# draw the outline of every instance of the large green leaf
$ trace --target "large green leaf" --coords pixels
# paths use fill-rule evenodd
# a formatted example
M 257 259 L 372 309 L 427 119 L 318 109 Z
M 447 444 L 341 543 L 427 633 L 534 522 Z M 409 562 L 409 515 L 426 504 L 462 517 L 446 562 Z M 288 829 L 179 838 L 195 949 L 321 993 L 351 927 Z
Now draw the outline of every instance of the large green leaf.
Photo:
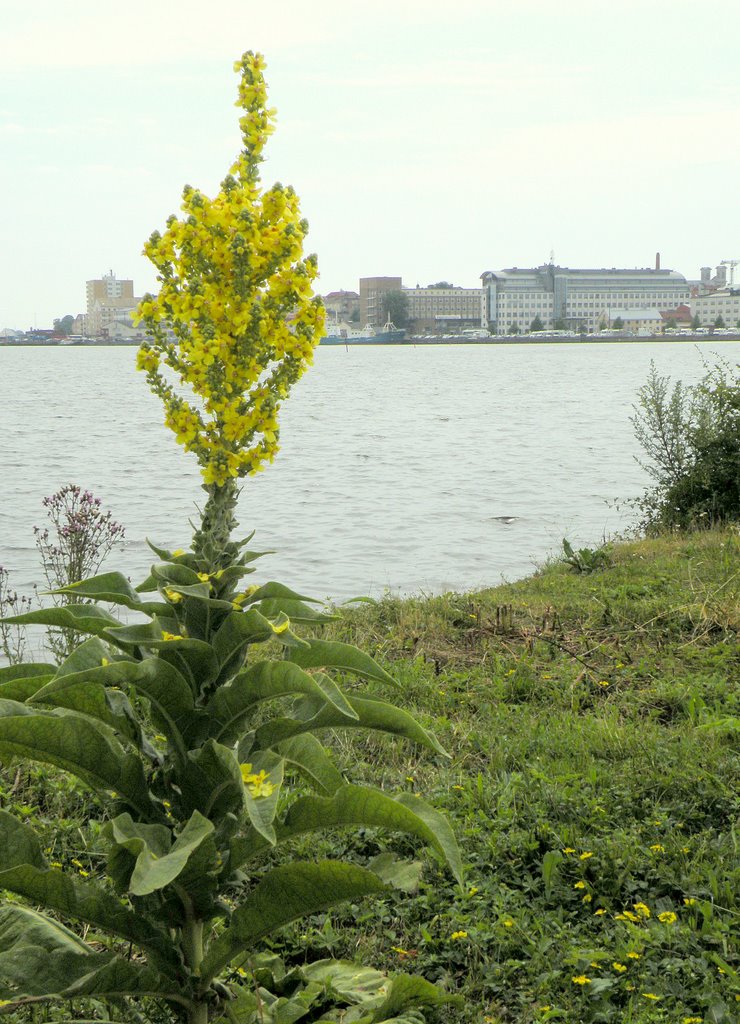
M 206 817 L 218 820 L 230 812 L 238 815 L 243 811 L 245 797 L 240 766 L 233 750 L 210 739 L 198 749 L 190 752 L 181 774 L 180 785 L 182 793 L 182 801 L 188 813 L 197 810 Z
M 273 599 L 277 598 L 316 603 L 324 603 L 319 600 L 297 593 L 286 586 L 280 583 L 273 581 L 269 581 L 252 592 L 245 603 L 250 604 L 260 602 L 266 599 Z
M 53 665 L 43 664 L 23 664 L 10 666 L 0 669 L 0 698 L 23 702 L 40 689 L 54 674 L 57 668 Z
M 274 823 L 278 843 L 312 831 L 351 826 L 371 827 L 406 833 L 415 836 L 437 850 L 449 867 L 458 882 L 462 883 L 462 863 L 454 834 L 446 818 L 419 798 L 411 797 L 411 806 L 405 801 L 409 795 L 403 794 L 395 799 L 373 788 L 343 784 L 331 797 L 308 796 L 300 798 L 291 805 L 282 821 Z M 263 846 L 253 834 L 232 840 L 230 867 L 235 870 Z
M 0 871 L 0 888 L 14 893 L 45 909 L 89 925 L 133 943 L 152 957 L 158 968 L 176 970 L 178 962 L 174 946 L 168 934 L 148 920 L 122 905 L 119 899 L 89 881 L 77 880 L 57 869 L 35 866 L 27 863 L 7 867 Z
M 168 606 L 161 602 L 143 602 L 124 575 L 118 572 L 107 572 L 50 592 L 54 594 L 70 594 L 89 600 L 118 604 L 149 615 L 162 614 L 167 614 Z
M 269 751 L 262 753 L 251 762 L 251 774 L 259 776 L 262 771 L 266 773 L 271 791 L 262 795 L 253 795 L 248 783 L 244 788 L 247 812 L 251 824 L 255 831 L 272 845 L 277 844 L 273 822 L 276 814 L 284 770 L 284 761 L 275 752 Z
M 157 652 L 158 656 L 176 669 L 185 678 L 194 694 L 198 694 L 202 688 L 214 679 L 218 672 L 218 664 L 211 645 L 201 640 L 187 637 L 179 639 L 165 639 L 164 632 L 177 636 L 173 631 L 178 628 L 176 623 L 158 618 L 155 622 L 139 626 L 129 626 L 110 630 L 105 636 L 120 647 L 127 648 L 145 648 Z
M 447 754 L 433 735 L 425 730 L 409 713 L 382 701 L 366 697 L 362 698 L 353 695 L 347 698 L 357 717 L 353 719 L 341 715 L 334 706 L 326 704 L 316 710 L 315 702 L 305 702 L 305 716 L 299 711 L 301 718 L 280 718 L 268 722 L 257 730 L 255 747 L 262 748 L 273 747 L 284 740 L 300 734 L 328 728 L 347 727 L 356 727 L 384 732 L 404 737 L 429 748 L 440 754 Z
M 21 823 L 18 819 L 6 811 L 0 809 L 0 872 L 18 865 L 30 865 L 36 868 L 42 868 L 46 865 L 38 838 L 30 827 Z
M 321 701 L 331 704 L 342 718 L 357 719 L 357 714 L 336 684 L 325 676 L 320 678 L 309 674 L 289 661 L 262 661 L 238 674 L 231 683 L 217 689 L 206 707 L 214 738 L 226 744 L 236 742 L 244 732 L 251 712 L 261 701 L 297 694 L 313 695 Z
M 89 995 L 108 997 L 132 995 L 140 996 L 149 995 L 188 1003 L 181 991 L 165 981 L 155 971 L 107 952 L 98 953 L 62 925 L 33 910 L 14 904 L 0 906 L 0 998 L 8 1001 L 5 1012 L 13 1008 L 13 1003 L 25 997 L 66 998 Z
M 23 757 L 54 765 L 72 773 L 83 781 L 97 789 L 116 791 L 122 799 L 146 817 L 155 812 L 149 796 L 141 761 L 137 755 L 127 752 L 110 729 L 73 712 L 63 711 L 41 711 L 13 701 L 0 700 L 0 757 Z
M 276 745 L 275 750 L 289 765 L 293 765 L 309 783 L 313 788 L 317 789 L 324 795 L 332 795 L 344 782 L 343 776 L 327 753 L 319 740 L 308 732 Z
M 145 834 L 127 814 L 120 815 L 109 823 L 109 834 L 118 845 L 124 847 L 137 858 L 129 883 L 129 891 L 136 896 L 144 896 L 161 889 L 175 881 L 185 869 L 189 860 L 205 840 L 213 834 L 214 825 L 196 810 L 169 849 L 163 853 L 161 842 L 157 842 L 154 849 L 148 842 L 151 832 Z
M 159 657 L 147 657 L 143 661 L 118 659 L 103 665 L 98 655 L 106 650 L 97 638 L 93 638 L 80 646 L 60 668 L 54 678 L 34 695 L 32 702 L 73 707 L 76 706 L 63 696 L 70 690 L 73 695 L 80 688 L 133 687 L 150 701 L 154 722 L 166 735 L 183 759 L 185 755 L 183 733 L 193 725 L 195 710 L 192 691 L 179 671 Z
M 369 656 L 355 646 L 335 641 L 327 641 L 316 639 L 308 639 L 309 647 L 286 652 L 286 658 L 304 668 L 334 668 L 353 673 L 375 681 L 397 687 L 396 681 Z
M 372 1020 L 378 1024 L 398 1019 L 397 1015 L 422 1006 L 435 1006 L 452 1003 L 460 1004 L 462 1001 L 460 997 L 450 995 L 422 977 L 402 974 L 393 978 L 390 988 L 383 1002 L 375 1008 Z
M 254 643 L 261 643 L 273 637 L 273 628 L 269 621 L 254 608 L 247 611 L 232 611 L 226 618 L 213 638 L 213 647 L 221 669 L 221 677 L 225 677 L 232 665 L 235 665 L 248 645 Z
M 203 976 L 209 979 L 215 976 L 241 952 L 253 948 L 260 940 L 287 924 L 302 917 L 323 911 L 345 901 L 384 891 L 386 887 L 376 875 L 357 866 L 334 861 L 325 861 L 317 863 L 299 862 L 275 868 L 264 877 L 232 916 L 230 924 L 212 945 L 204 960 L 202 970 Z
M 263 599 L 259 604 L 259 611 L 265 616 L 272 619 L 281 613 L 285 614 L 293 622 L 307 624 L 316 624 L 327 623 L 338 620 L 341 616 L 320 612 L 311 608 L 302 601 L 281 597 Z
M 104 609 L 94 604 L 72 604 L 67 606 L 43 609 L 39 609 L 19 615 L 6 618 L 1 621 L 11 624 L 20 624 L 24 625 L 37 624 L 63 628 L 69 628 L 79 632 L 88 633 L 99 636 L 104 634 L 107 628 L 120 626 L 120 622 Z

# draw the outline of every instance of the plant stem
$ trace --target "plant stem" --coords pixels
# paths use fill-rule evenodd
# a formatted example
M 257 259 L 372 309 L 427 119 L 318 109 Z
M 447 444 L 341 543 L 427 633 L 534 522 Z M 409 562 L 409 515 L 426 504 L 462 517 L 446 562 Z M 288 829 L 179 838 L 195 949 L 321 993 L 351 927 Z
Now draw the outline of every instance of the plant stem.
M 225 567 L 232 560 L 235 550 L 230 541 L 231 533 L 237 524 L 234 512 L 238 497 L 238 488 L 235 480 L 231 479 L 222 486 L 213 485 L 204 487 L 208 494 L 208 498 L 202 514 L 202 521 L 193 538 L 193 550 L 196 555 L 215 568 Z

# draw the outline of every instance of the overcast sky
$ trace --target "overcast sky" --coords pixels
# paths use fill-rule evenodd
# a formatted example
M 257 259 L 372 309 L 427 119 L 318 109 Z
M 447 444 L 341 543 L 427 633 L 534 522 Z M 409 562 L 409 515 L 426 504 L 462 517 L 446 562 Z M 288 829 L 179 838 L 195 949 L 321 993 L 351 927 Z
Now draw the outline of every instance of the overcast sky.
M 565 266 L 651 266 L 658 249 L 664 265 L 695 278 L 701 266 L 740 256 L 740 2 L 704 5 L 686 0 L 376 0 L 360 4 L 345 0 L 129 0 L 121 4 L 75 0 L 0 0 L 0 327 L 50 326 L 53 317 L 85 310 L 85 281 L 109 270 L 134 279 L 137 295 L 155 287 L 154 275 L 141 251 L 144 239 L 178 209 L 183 183 L 214 193 L 239 147 L 233 61 L 248 47 L 265 53 L 270 100 L 279 113 L 262 178 L 294 185 L 310 224 L 309 249 L 319 254 L 320 290 L 357 289 L 359 276 L 400 275 L 408 287 L 444 279 L 473 288 L 484 270 L 554 261 Z

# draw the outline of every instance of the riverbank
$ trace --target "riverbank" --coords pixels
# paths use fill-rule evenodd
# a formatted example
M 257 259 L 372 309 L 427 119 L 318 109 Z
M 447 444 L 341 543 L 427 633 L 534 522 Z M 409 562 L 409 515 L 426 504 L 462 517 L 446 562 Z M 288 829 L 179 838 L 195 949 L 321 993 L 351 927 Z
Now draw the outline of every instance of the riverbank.
M 357 907 L 295 927 L 282 949 L 302 959 L 333 955 L 422 974 L 466 996 L 466 1008 L 446 1011 L 438 1019 L 469 1024 L 529 1024 L 534 1021 L 615 1022 L 736 1021 L 740 996 L 737 938 L 740 917 L 737 849 L 739 700 L 740 544 L 737 532 L 712 532 L 616 545 L 605 570 L 583 575 L 560 563 L 522 581 L 478 593 L 405 600 L 389 599 L 350 613 L 333 634 L 373 651 L 399 682 L 404 705 L 434 730 L 451 755 L 450 762 L 375 737 L 347 740 L 342 767 L 353 780 L 369 778 L 388 789 L 418 792 L 451 817 L 467 866 L 466 888 L 462 892 L 432 863 L 416 894 L 386 898 L 385 909 Z M 356 841 L 359 854 L 382 847 L 409 856 L 407 845 L 367 834 Z M 341 835 L 328 853 L 354 842 Z

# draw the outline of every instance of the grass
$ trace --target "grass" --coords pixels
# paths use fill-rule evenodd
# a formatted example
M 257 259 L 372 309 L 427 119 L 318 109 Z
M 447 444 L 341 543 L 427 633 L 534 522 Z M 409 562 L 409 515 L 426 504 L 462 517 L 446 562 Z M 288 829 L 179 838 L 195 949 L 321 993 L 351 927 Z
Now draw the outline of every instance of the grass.
M 329 955 L 361 959 L 378 967 L 416 971 L 465 996 L 465 1009 L 445 1011 L 442 1021 L 524 1023 L 552 1020 L 579 1022 L 737 1021 L 740 1017 L 740 962 L 734 941 L 739 931 L 738 797 L 740 549 L 737 533 L 712 531 L 617 545 L 605 570 L 583 575 L 557 563 L 528 579 L 479 593 L 404 600 L 390 598 L 352 613 L 332 633 L 374 653 L 399 682 L 405 705 L 435 732 L 451 755 L 449 762 L 375 737 L 344 740 L 341 766 L 349 779 L 419 792 L 451 817 L 468 866 L 463 892 L 433 863 L 415 894 L 388 898 L 382 906 L 351 907 L 288 933 L 280 951 L 297 960 Z M 367 833 L 358 839 L 339 835 L 327 852 L 376 852 L 378 846 L 409 854 L 411 848 Z
M 368 649 L 390 670 L 400 686 L 402 704 L 433 729 L 451 756 L 448 760 L 381 737 L 340 736 L 339 760 L 348 780 L 417 792 L 450 815 L 467 865 L 466 885 L 460 890 L 434 859 L 428 859 L 419 889 L 314 918 L 288 929 L 272 948 L 294 964 L 332 956 L 423 975 L 464 996 L 465 1003 L 429 1019 L 450 1024 L 531 1024 L 539 1021 L 730 1024 L 740 1018 L 738 806 L 740 543 L 737 532 L 710 531 L 616 545 L 605 569 L 582 574 L 559 562 L 522 581 L 478 593 L 403 600 L 390 598 L 348 613 L 328 634 Z M 0 776 L 0 804 L 32 820 L 47 836 L 49 855 L 93 873 L 103 854 L 98 832 L 83 822 L 96 809 L 90 795 L 57 773 L 26 767 Z M 306 843 L 306 855 L 373 855 L 381 848 L 414 858 L 413 845 L 366 831 L 336 834 L 327 844 Z

